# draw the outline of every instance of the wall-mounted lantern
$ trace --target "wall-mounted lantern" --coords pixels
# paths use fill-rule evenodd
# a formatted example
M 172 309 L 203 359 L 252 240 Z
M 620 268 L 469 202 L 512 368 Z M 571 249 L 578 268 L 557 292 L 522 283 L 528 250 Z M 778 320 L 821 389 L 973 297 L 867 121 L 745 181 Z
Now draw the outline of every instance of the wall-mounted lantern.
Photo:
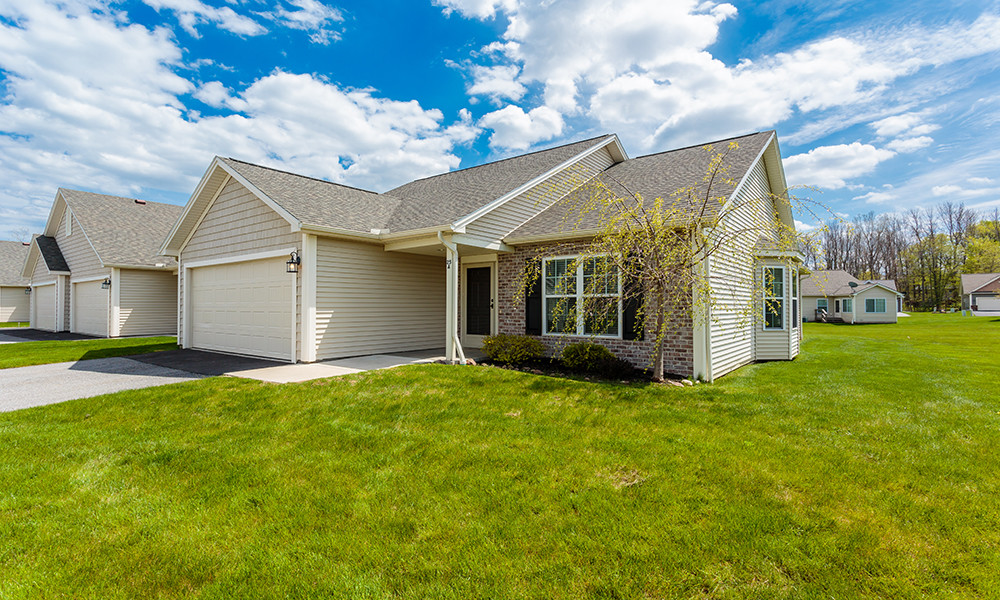
M 101 284 L 101 288 L 106 290 L 111 288 L 111 282 L 110 278 L 106 278 Z
M 25 288 L 24 292 L 26 295 L 30 295 L 32 291 L 32 289 L 30 286 Z
M 286 273 L 298 273 L 301 261 L 299 255 L 295 250 L 290 253 L 290 259 L 286 263 Z

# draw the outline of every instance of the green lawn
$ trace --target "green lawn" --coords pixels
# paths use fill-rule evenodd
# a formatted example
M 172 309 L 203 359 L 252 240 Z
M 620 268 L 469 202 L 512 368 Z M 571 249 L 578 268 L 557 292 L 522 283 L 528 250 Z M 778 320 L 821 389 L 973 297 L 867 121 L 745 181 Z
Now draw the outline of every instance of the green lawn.
M 498 369 L 431 365 L 401 368 L 286 386 L 221 377 L 0 415 L 0 598 L 633 598 L 996 598 L 1000 592 L 1000 368 L 998 319 L 918 314 L 893 326 L 807 325 L 802 355 L 793 362 L 752 365 L 711 385 L 688 388 L 586 383 Z
M 26 327 L 31 324 L 27 322 L 0 322 L 0 328 L 15 327 Z
M 10 343 L 0 345 L 0 369 L 120 356 L 122 356 L 177 349 L 176 337 L 150 337 L 76 340 L 72 341 L 39 341 Z

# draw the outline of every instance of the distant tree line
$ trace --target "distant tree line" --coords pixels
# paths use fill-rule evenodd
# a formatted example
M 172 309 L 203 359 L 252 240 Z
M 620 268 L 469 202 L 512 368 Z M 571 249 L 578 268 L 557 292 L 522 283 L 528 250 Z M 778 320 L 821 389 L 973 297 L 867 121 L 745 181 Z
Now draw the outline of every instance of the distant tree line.
M 905 297 L 904 301 L 909 308 L 930 310 L 961 306 L 959 276 L 963 273 L 985 273 L 1000 272 L 1000 209 L 979 213 L 959 203 L 945 202 L 930 210 L 915 208 L 901 214 L 876 214 L 871 212 L 857 216 L 853 221 L 832 221 L 812 235 L 811 243 L 805 245 L 806 263 L 810 268 L 844 270 L 860 279 L 892 279 Z

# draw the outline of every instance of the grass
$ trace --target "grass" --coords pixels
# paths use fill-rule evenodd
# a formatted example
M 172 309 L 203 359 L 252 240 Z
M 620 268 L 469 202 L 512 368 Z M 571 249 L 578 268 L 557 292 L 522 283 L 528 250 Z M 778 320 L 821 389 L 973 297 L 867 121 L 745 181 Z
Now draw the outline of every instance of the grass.
M 27 327 L 31 324 L 27 322 L 0 322 L 0 328 L 17 327 Z
M 177 349 L 176 337 L 154 337 L 76 340 L 70 341 L 43 341 L 19 342 L 0 345 L 0 369 L 102 358 L 131 355 Z
M 893 326 L 806 325 L 802 356 L 792 362 L 751 365 L 711 386 L 685 388 L 586 383 L 486 367 L 415 366 L 287 386 L 217 377 L 0 415 L 0 598 L 162 598 L 980 598 L 1000 595 L 1000 400 L 997 395 L 999 320 L 951 315 L 916 315 Z

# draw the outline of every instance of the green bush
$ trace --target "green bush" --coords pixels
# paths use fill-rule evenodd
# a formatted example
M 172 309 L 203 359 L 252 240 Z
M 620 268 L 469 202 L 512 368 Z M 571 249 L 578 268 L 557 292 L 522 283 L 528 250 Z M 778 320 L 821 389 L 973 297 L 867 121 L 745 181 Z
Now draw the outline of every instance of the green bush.
M 582 342 L 567 345 L 562 351 L 561 358 L 564 366 L 572 370 L 586 373 L 590 373 L 611 378 L 627 376 L 634 371 L 634 367 L 629 362 L 615 356 L 610 350 L 603 346 L 592 342 Z
M 545 347 L 538 339 L 525 335 L 499 334 L 485 338 L 482 347 L 483 351 L 491 361 L 503 364 L 517 365 L 541 359 L 545 354 Z

